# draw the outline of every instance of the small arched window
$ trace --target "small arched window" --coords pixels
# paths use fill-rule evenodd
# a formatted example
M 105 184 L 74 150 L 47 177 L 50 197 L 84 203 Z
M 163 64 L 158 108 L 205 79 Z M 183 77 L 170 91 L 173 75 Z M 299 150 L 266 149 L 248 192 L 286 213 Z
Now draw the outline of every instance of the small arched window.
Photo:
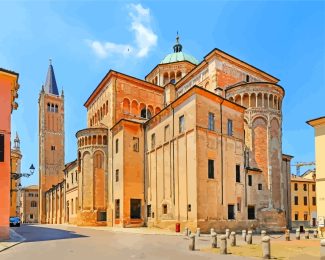
M 145 118 L 150 119 L 152 116 L 152 114 L 149 109 L 143 108 L 141 111 L 141 118 Z
M 37 207 L 37 202 L 35 201 L 31 201 L 31 207 Z
M 103 144 L 106 145 L 107 145 L 107 136 L 105 136 L 107 135 L 103 136 Z
M 58 105 L 55 105 L 55 111 L 57 114 L 58 110 Z
M 50 112 L 50 109 L 51 107 L 49 102 L 47 105 L 47 111 Z

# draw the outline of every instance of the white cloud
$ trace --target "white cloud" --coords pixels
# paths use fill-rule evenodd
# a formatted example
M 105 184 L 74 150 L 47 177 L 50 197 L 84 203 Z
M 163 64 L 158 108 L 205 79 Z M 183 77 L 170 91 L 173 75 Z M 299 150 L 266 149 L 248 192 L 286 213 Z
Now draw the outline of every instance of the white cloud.
M 108 41 L 106 42 L 102 42 L 95 40 L 87 42 L 91 48 L 98 57 L 103 59 L 109 56 L 114 55 L 121 55 L 125 56 L 132 55 L 141 58 L 147 56 L 149 52 L 152 48 L 156 46 L 158 38 L 151 28 L 151 17 L 149 8 L 145 8 L 140 4 L 129 4 L 128 7 L 129 11 L 129 15 L 131 19 L 130 32 L 131 30 L 134 34 L 135 39 L 133 44 L 120 44 Z

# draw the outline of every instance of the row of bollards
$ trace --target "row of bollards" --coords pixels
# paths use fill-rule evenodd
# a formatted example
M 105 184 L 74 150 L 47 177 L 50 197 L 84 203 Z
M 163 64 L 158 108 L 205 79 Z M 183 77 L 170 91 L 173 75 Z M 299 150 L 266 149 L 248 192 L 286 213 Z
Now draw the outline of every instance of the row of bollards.
M 227 239 L 230 239 L 230 246 L 236 246 L 236 232 L 231 232 L 228 228 L 224 235 L 220 235 L 220 254 L 227 254 Z M 266 231 L 262 230 L 261 235 L 262 257 L 265 259 L 271 259 L 271 245 L 270 241 L 271 237 L 266 235 Z M 196 237 L 200 237 L 201 233 L 199 227 L 196 234 L 191 234 L 191 231 L 186 227 L 184 233 L 190 238 L 189 250 L 194 251 L 195 249 Z M 211 236 L 211 248 L 217 248 L 218 241 L 217 234 L 213 228 L 210 230 Z M 246 230 L 242 230 L 242 237 L 248 244 L 252 244 L 252 232 L 253 231 L 249 230 L 246 236 Z M 321 260 L 325 260 L 325 238 L 320 243 L 321 247 L 320 250 L 321 256 Z M 285 240 L 290 242 L 290 231 L 286 229 L 285 234 Z M 296 229 L 296 239 L 299 240 L 300 238 L 300 230 Z M 307 230 L 305 233 L 305 238 L 309 240 L 309 233 Z M 314 238 L 317 238 L 317 230 L 313 234 Z
M 296 229 L 296 240 L 300 240 L 301 236 L 300 231 L 300 229 Z M 309 232 L 310 231 L 306 230 L 304 235 L 305 237 L 305 239 L 309 239 L 310 237 Z M 314 238 L 317 238 L 318 236 L 318 231 L 316 230 L 314 230 L 313 235 Z M 286 239 L 288 242 L 290 239 L 290 231 L 288 230 L 286 230 L 286 237 L 289 236 L 289 239 L 288 240 Z M 287 234 L 288 232 L 288 236 Z

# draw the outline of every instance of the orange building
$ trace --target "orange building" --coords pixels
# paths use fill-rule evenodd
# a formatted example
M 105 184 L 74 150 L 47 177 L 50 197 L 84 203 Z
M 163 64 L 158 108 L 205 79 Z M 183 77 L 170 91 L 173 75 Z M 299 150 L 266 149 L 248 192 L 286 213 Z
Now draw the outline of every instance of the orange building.
M 18 93 L 19 86 L 18 82 L 19 74 L 15 72 L 0 68 L 0 114 L 0 183 L 0 240 L 9 238 L 9 227 L 10 205 L 10 175 L 11 169 L 10 165 L 11 157 L 11 144 L 10 146 L 11 138 L 11 114 L 13 110 L 18 108 L 18 104 L 14 101 L 18 97 Z

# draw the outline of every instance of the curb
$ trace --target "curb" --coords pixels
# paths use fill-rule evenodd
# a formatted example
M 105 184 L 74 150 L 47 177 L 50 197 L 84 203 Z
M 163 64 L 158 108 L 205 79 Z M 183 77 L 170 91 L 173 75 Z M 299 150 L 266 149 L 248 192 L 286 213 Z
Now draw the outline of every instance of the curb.
M 26 239 L 22 236 L 16 232 L 12 229 L 10 229 L 10 240 L 1 242 L 0 243 L 0 252 L 4 251 L 13 247 L 25 241 Z M 3 243 L 9 244 L 6 246 L 1 245 Z M 1 246 L 3 246 L 3 248 L 1 248 Z

